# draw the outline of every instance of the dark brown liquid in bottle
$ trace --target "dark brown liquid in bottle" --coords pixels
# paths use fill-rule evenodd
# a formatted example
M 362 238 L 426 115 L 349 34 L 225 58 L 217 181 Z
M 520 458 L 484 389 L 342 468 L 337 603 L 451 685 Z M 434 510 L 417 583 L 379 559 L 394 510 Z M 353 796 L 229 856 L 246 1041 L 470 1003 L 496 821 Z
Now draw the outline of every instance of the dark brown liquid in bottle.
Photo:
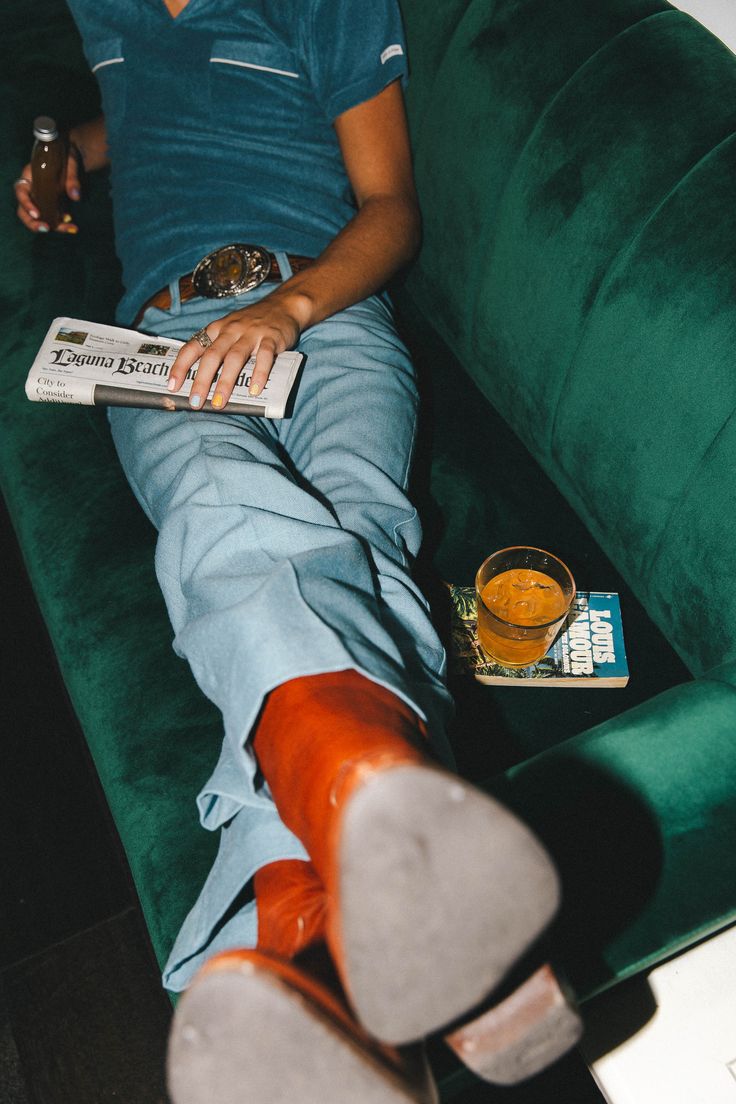
M 58 132 L 54 121 L 47 117 L 40 117 L 35 121 L 34 129 L 35 140 L 31 159 L 32 181 L 32 195 L 42 220 L 53 230 L 60 223 L 63 213 L 61 205 L 66 157 L 66 144 Z

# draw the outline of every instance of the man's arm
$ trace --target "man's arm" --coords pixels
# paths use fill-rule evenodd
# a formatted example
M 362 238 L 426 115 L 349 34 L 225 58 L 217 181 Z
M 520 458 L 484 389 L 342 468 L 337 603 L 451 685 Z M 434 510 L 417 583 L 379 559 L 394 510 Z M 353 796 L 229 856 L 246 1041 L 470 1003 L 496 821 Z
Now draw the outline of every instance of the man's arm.
M 357 213 L 312 265 L 288 280 L 255 305 L 230 313 L 208 325 L 207 332 L 214 344 L 203 353 L 198 342 L 191 340 L 182 347 L 170 374 L 169 388 L 178 391 L 192 365 L 201 358 L 193 385 L 189 402 L 196 408 L 204 403 L 220 364 L 223 368 L 212 405 L 223 407 L 245 362 L 255 351 L 256 363 L 250 391 L 259 394 L 267 379 L 276 354 L 295 346 L 302 331 L 379 290 L 417 251 L 420 239 L 420 217 L 413 180 L 408 132 L 400 83 L 395 81 L 370 100 L 345 112 L 334 121 L 345 165 L 358 207 Z
M 96 118 L 71 129 L 69 136 L 70 147 L 65 182 L 65 190 L 70 199 L 77 201 L 80 197 L 79 161 L 88 173 L 108 165 L 107 139 L 104 118 L 101 114 Z M 71 218 L 55 227 L 50 227 L 40 219 L 32 197 L 32 170 L 29 162 L 23 169 L 15 185 L 15 193 L 18 204 L 17 214 L 22 223 L 34 232 L 53 229 L 67 233 L 76 233 L 78 228 Z

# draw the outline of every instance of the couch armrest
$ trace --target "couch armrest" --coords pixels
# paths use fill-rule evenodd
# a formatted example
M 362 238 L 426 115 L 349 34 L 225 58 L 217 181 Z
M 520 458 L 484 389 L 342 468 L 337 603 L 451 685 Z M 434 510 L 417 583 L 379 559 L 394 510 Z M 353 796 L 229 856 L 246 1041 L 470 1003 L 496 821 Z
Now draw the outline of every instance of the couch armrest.
M 702 679 L 671 689 L 632 710 L 524 762 L 493 781 L 491 788 L 529 821 L 554 855 L 563 879 L 563 907 L 557 929 L 561 959 L 580 998 L 586 998 L 646 968 L 736 920 L 736 815 L 732 798 L 736 787 L 736 664 L 713 679 Z

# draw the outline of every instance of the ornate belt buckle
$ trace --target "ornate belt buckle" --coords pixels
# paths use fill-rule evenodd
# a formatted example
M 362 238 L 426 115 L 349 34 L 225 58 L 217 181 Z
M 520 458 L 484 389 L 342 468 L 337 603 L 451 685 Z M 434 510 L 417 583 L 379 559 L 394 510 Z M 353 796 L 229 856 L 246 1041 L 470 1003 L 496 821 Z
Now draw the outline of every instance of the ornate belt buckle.
M 199 295 L 208 298 L 221 298 L 233 296 L 257 287 L 268 278 L 271 268 L 271 259 L 268 252 L 260 246 L 240 243 L 234 243 L 219 248 L 206 255 L 197 265 L 192 274 L 193 285 Z

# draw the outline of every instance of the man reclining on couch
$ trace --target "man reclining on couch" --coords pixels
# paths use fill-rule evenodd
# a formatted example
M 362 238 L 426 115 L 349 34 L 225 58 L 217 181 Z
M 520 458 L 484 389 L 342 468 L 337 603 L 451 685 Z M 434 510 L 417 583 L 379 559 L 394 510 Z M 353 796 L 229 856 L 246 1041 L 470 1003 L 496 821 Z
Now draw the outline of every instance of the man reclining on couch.
M 171 1092 L 177 1103 L 255 1099 L 401 1101 L 432 1099 L 427 1078 L 394 1049 L 468 1020 L 547 927 L 558 906 L 558 878 L 542 846 L 514 816 L 434 762 L 447 754 L 444 731 L 449 709 L 443 651 L 408 567 L 421 542 L 419 521 L 406 493 L 418 407 L 413 367 L 395 330 L 384 286 L 416 251 L 421 233 L 400 84 L 406 73 L 405 45 L 395 1 L 234 4 L 226 0 L 165 0 L 165 4 L 69 0 L 102 92 L 104 116 L 73 128 L 65 190 L 79 198 L 79 161 L 87 172 L 111 163 L 116 238 L 126 289 L 117 314 L 119 323 L 185 341 L 170 375 L 174 391 L 196 364 L 187 413 L 112 408 L 109 423 L 132 490 L 159 532 L 155 565 L 181 655 L 224 718 L 222 754 L 197 802 L 204 827 L 222 829 L 218 859 L 172 950 L 164 981 L 174 991 L 193 985 L 176 1012 L 170 1056 Z M 277 353 L 298 346 L 307 358 L 291 418 L 275 422 L 225 413 L 234 381 L 253 355 L 252 393 L 260 393 Z M 33 231 L 75 231 L 74 222 L 46 226 L 34 204 L 31 167 L 16 182 L 19 218 Z M 571 1043 L 569 1031 L 550 1039 L 542 1053 L 515 1058 L 520 1076 L 532 1072 Z M 469 1024 L 458 1049 L 483 1073 L 483 1047 L 499 1050 Z

